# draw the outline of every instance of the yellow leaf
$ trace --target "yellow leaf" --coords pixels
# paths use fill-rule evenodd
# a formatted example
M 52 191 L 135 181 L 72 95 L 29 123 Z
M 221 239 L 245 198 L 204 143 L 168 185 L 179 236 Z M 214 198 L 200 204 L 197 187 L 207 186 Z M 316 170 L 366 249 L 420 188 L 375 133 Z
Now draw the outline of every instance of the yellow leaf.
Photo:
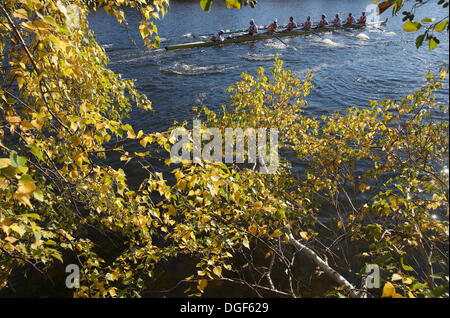
M 282 235 L 282 232 L 278 229 L 276 229 L 271 236 L 273 238 L 278 237 Z
M 17 116 L 6 116 L 6 120 L 11 124 L 17 124 L 21 122 L 21 118 Z
M 216 266 L 213 270 L 213 273 L 217 275 L 219 277 L 221 277 L 222 268 L 220 266 Z
M 25 231 L 21 226 L 20 228 L 17 224 L 13 224 L 10 226 L 10 230 L 11 229 L 17 233 L 21 236 L 25 233 Z
M 116 289 L 115 287 L 111 287 L 108 292 L 110 292 L 108 293 L 112 296 L 110 297 L 116 297 L 117 295 L 115 289 Z
M 16 192 L 17 195 L 26 195 L 32 193 L 36 188 L 36 186 L 32 178 L 27 175 L 23 175 L 20 180 L 19 183 L 18 188 Z
M 392 282 L 393 281 L 401 280 L 403 277 L 399 274 L 393 274 L 392 278 Z
M 392 297 L 393 298 L 404 298 L 401 294 L 395 293 L 394 294 Z
M 253 224 L 249 227 L 249 231 L 252 235 L 256 235 L 257 233 L 257 226 L 254 224 Z
M 403 281 L 403 283 L 408 285 L 412 283 L 413 282 L 411 278 L 407 277 L 404 277 L 402 281 Z
M 381 297 L 392 297 L 395 293 L 396 295 L 395 287 L 389 282 L 388 282 L 384 285 L 382 295 Z
M 17 241 L 17 238 L 11 237 L 9 236 L 4 239 L 5 240 L 11 243 L 12 244 Z
M 178 188 L 183 191 L 185 190 L 186 186 L 186 180 L 182 179 L 184 180 L 179 180 L 177 183 Z
M 8 158 L 0 158 L 0 169 L 6 168 L 7 167 L 11 165 L 10 159 Z
M 256 201 L 258 202 L 253 203 L 253 207 L 256 209 L 260 209 L 262 206 L 262 202 L 260 201 Z
M 205 279 L 200 279 L 198 283 L 198 289 L 203 292 L 203 290 L 206 288 L 207 284 L 207 280 Z
M 71 172 L 70 170 L 69 176 L 74 179 L 78 178 L 78 172 L 76 170 L 72 170 Z
M 28 15 L 26 11 L 23 9 L 19 9 L 15 11 L 14 10 L 13 16 L 20 19 L 28 19 Z
M 168 212 L 170 216 L 176 216 L 176 211 L 174 206 L 172 204 L 169 208 Z
M 307 232 L 300 232 L 300 235 L 303 239 L 308 240 L 309 240 L 309 237 Z
M 2 191 L 6 189 L 9 185 L 9 181 L 7 179 L 0 177 L 0 190 L 2 190 Z
M 86 113 L 90 110 L 89 107 L 86 102 L 84 102 L 80 105 L 80 109 L 85 113 Z

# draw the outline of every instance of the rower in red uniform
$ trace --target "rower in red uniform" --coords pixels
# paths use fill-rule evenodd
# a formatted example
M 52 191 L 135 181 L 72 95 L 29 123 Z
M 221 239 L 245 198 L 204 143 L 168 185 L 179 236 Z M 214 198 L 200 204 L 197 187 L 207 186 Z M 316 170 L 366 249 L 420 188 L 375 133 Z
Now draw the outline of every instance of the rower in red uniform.
M 359 19 L 357 23 L 360 24 L 365 24 L 366 22 L 366 17 L 365 12 L 362 12 L 362 15 Z
M 297 27 L 297 23 L 295 22 L 293 17 L 291 16 L 289 20 L 290 20 L 286 27 L 287 29 L 287 31 L 291 31 Z
M 333 26 L 338 27 L 342 26 L 341 25 L 341 20 L 338 13 L 337 15 L 336 13 L 335 18 L 332 22 L 333 24 Z
M 278 22 L 276 17 L 273 22 L 273 23 L 268 26 L 269 32 L 271 32 L 272 33 L 277 31 L 278 27 Z
M 347 17 L 345 25 L 349 25 L 356 24 L 356 20 L 355 19 L 352 15 L 352 13 L 349 13 L 348 17 Z
M 326 19 L 326 15 L 324 14 L 323 13 L 320 21 L 318 27 L 321 28 L 326 27 L 324 26 L 328 25 L 328 21 Z
M 308 16 L 306 21 L 303 25 L 303 29 L 306 30 L 310 29 L 312 27 L 312 23 L 311 18 L 312 17 Z

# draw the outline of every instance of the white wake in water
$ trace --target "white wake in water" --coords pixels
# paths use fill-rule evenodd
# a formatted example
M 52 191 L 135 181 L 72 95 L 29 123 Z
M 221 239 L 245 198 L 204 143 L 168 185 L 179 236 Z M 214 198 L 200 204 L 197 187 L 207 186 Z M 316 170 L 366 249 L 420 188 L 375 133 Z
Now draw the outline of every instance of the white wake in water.
M 264 42 L 265 46 L 276 49 L 285 49 L 288 47 L 285 44 L 280 41 L 276 39 L 269 39 L 265 43 Z M 288 42 L 284 40 L 282 40 L 285 42 Z
M 368 35 L 364 33 L 360 33 L 355 37 L 358 38 L 360 40 L 368 40 L 370 39 Z
M 330 39 L 326 38 L 322 40 L 321 43 L 327 46 L 340 47 L 344 46 L 343 44 L 336 42 L 335 42 Z
M 183 37 L 188 38 L 193 38 L 194 37 L 192 33 L 187 33 L 183 35 Z
M 250 61 L 260 62 L 265 61 L 270 61 L 275 60 L 275 54 L 253 54 L 247 53 L 247 54 L 242 56 L 245 60 Z
M 164 72 L 169 74 L 189 76 L 197 76 L 202 75 L 224 73 L 239 66 L 223 65 L 215 65 L 205 66 L 193 64 L 189 64 L 181 62 L 177 62 L 172 65 L 160 68 L 160 70 Z
M 396 34 L 395 32 L 391 31 L 387 31 L 380 29 L 373 29 L 373 28 L 368 31 L 371 33 L 377 33 L 382 34 L 388 36 L 395 36 Z
M 293 72 L 295 76 L 299 75 L 303 75 L 309 72 L 317 72 L 323 68 L 325 68 L 329 66 L 330 65 L 326 63 L 322 63 L 322 64 L 317 65 L 310 68 L 304 69 L 305 70 L 295 71 Z

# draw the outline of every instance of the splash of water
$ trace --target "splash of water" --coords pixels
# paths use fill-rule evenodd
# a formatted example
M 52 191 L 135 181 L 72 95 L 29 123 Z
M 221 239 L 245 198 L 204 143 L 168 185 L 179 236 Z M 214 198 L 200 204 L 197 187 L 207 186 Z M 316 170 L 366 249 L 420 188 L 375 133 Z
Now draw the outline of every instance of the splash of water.
M 247 54 L 242 56 L 245 60 L 250 61 L 260 62 L 263 61 L 270 61 L 275 60 L 275 54 L 253 54 L 247 53 Z
M 225 73 L 239 66 L 223 65 L 213 65 L 205 66 L 194 64 L 189 64 L 181 62 L 175 62 L 174 64 L 161 68 L 160 70 L 168 74 L 176 75 L 191 76 L 198 76 L 202 75 L 211 74 Z
M 360 33 L 355 37 L 358 38 L 360 40 L 368 40 L 369 38 L 370 37 L 366 34 L 364 33 Z

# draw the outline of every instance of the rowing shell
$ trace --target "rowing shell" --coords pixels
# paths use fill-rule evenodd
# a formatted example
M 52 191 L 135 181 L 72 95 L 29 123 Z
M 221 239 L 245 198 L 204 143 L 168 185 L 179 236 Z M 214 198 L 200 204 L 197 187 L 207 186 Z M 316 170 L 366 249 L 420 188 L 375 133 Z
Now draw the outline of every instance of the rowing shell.
M 311 29 L 306 31 L 302 30 L 286 32 L 277 32 L 273 34 L 262 34 L 254 36 L 244 36 L 240 37 L 228 38 L 223 41 L 205 41 L 193 42 L 181 44 L 170 46 L 165 47 L 166 50 L 172 50 L 185 49 L 223 45 L 234 43 L 238 43 L 254 41 L 269 39 L 277 37 L 292 36 L 307 35 L 315 33 L 319 33 L 337 30 L 348 29 L 359 29 L 363 28 L 367 26 L 375 26 L 386 25 L 388 19 L 384 20 L 386 21 L 364 24 L 360 24 L 344 25 L 340 27 L 327 27 Z

